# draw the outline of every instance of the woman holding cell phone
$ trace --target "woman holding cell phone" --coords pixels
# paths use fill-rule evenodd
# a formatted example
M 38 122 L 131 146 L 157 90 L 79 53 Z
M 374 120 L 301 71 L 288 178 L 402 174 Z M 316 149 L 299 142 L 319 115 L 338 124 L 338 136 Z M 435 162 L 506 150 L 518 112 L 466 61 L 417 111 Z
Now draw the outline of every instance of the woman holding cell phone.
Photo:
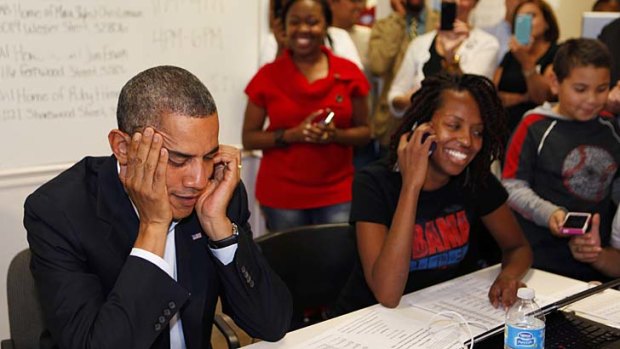
M 334 55 L 323 44 L 331 16 L 328 6 L 324 0 L 291 0 L 284 5 L 281 14 L 288 42 L 286 51 L 273 62 L 262 67 L 252 79 L 245 90 L 248 97 L 242 134 L 244 149 L 262 149 L 263 154 L 256 182 L 256 195 L 266 219 L 267 228 L 272 232 L 303 225 L 343 222 L 347 222 L 349 217 L 353 171 L 352 157 L 354 145 L 365 145 L 370 139 L 370 130 L 367 123 L 368 108 L 366 99 L 369 89 L 369 85 L 364 75 L 354 63 Z
M 351 221 L 355 226 L 361 267 L 355 270 L 334 309 L 334 316 L 379 302 L 388 307 L 398 306 L 402 295 L 458 276 L 473 270 L 478 259 L 477 242 L 483 233 L 474 226 L 479 218 L 502 250 L 502 268 L 489 290 L 488 296 L 493 307 L 510 306 L 515 300 L 517 290 L 532 261 L 532 253 L 528 243 L 506 202 L 508 194 L 499 181 L 490 172 L 490 163 L 503 155 L 502 134 L 506 132 L 503 108 L 490 79 L 476 75 L 445 75 L 441 74 L 424 79 L 421 88 L 412 96 L 412 106 L 406 111 L 402 124 L 392 137 L 389 159 L 368 166 L 357 173 L 354 180 Z
M 400 118 L 411 102 L 411 96 L 419 88 L 424 78 L 442 72 L 478 74 L 491 78 L 496 67 L 496 62 L 499 45 L 494 37 L 480 29 L 471 27 L 468 21 L 469 15 L 479 1 L 476 0 L 443 0 L 441 4 L 441 27 L 418 37 L 410 43 L 404 56 L 400 67 L 394 78 L 388 93 L 388 104 L 393 115 Z
M 551 96 L 550 82 L 549 78 L 552 73 L 552 62 L 557 50 L 556 43 L 559 37 L 559 28 L 553 11 L 549 4 L 542 0 L 526 0 L 516 7 L 512 23 L 513 27 L 513 35 L 509 43 L 509 49 L 496 71 L 493 79 L 503 104 L 508 110 L 508 124 L 510 133 L 516 128 L 524 113 L 548 100 Z

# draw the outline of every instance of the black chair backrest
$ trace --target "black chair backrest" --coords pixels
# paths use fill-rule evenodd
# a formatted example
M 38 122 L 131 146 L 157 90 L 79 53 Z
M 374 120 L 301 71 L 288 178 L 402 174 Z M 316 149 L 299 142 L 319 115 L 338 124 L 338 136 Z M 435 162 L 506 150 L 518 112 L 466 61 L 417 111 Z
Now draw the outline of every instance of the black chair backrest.
M 272 268 L 282 279 L 288 287 L 293 297 L 294 308 L 292 330 L 302 326 L 298 322 L 304 318 L 304 314 L 308 309 L 325 307 L 336 301 L 341 290 L 348 279 L 357 257 L 357 251 L 352 227 L 347 223 L 341 224 L 332 224 L 304 226 L 259 237 L 255 240 L 260 247 L 263 254 Z
M 31 251 L 27 249 L 18 253 L 12 260 L 9 266 L 7 278 L 7 288 L 8 310 L 11 338 L 9 341 L 14 349 L 38 349 L 40 345 L 41 334 L 46 330 L 42 311 L 36 290 L 35 283 L 30 270 Z M 2 343 L 4 347 L 8 343 Z

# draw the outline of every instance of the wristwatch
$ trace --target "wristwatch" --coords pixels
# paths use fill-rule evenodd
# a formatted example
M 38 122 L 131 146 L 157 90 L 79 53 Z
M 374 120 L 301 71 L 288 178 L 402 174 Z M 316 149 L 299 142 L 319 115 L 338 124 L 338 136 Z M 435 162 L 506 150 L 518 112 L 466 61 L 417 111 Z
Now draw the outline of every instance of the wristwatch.
M 238 227 L 233 221 L 232 226 L 232 235 L 220 240 L 214 241 L 210 239 L 208 239 L 208 244 L 210 248 L 214 249 L 218 249 L 230 246 L 237 243 L 238 241 L 238 236 L 239 234 Z
M 284 135 L 285 129 L 278 129 L 274 131 L 274 142 L 277 148 L 278 147 L 285 147 L 289 145 L 284 139 Z

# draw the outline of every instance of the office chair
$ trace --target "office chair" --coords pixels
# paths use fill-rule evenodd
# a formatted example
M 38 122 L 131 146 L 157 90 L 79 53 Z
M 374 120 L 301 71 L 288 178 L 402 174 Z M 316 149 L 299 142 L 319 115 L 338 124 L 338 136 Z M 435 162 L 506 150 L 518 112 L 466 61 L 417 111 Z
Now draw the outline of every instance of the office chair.
M 51 338 L 47 332 L 33 277 L 30 270 L 31 251 L 26 249 L 17 254 L 10 263 L 7 276 L 7 288 L 8 310 L 11 338 L 0 341 L 0 349 L 37 349 L 41 347 L 52 346 Z M 235 349 L 240 347 L 238 337 L 228 322 L 229 318 L 224 314 L 216 314 L 214 321 L 216 327 L 224 336 L 229 349 Z
M 336 300 L 340 292 L 350 275 L 357 257 L 357 251 L 352 228 L 347 223 L 337 224 L 313 225 L 295 228 L 259 237 L 255 240 L 271 267 L 280 277 L 290 290 L 293 300 L 293 317 L 290 330 L 300 328 L 322 320 L 321 312 Z
M 12 260 L 9 266 L 7 277 L 7 288 L 8 310 L 11 338 L 0 342 L 1 349 L 38 349 L 40 345 L 40 340 L 41 336 L 45 331 L 45 327 L 41 307 L 39 303 L 34 281 L 29 267 L 31 256 L 30 249 L 25 249 L 18 253 Z

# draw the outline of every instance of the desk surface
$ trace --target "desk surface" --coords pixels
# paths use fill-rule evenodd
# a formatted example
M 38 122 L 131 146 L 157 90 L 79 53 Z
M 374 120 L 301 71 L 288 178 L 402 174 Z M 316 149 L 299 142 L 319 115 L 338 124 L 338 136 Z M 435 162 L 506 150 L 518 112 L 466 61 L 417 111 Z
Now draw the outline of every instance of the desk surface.
M 377 304 L 348 314 L 288 333 L 283 339 L 277 342 L 260 342 L 244 347 L 253 349 L 270 348 L 292 348 L 323 334 L 337 327 L 345 325 L 363 316 L 373 310 L 378 310 L 388 314 L 392 314 L 399 319 L 408 318 L 412 323 L 427 323 L 433 317 L 433 313 L 410 305 L 417 299 L 429 298 L 429 289 L 423 289 L 404 296 L 397 308 L 390 310 Z M 584 289 L 588 287 L 587 283 L 539 270 L 531 269 L 523 280 L 530 287 L 535 289 L 537 299 L 541 299 L 543 304 L 547 304 Z M 490 285 L 498 273 L 499 264 L 473 273 L 469 275 Z M 475 336 L 485 330 L 472 327 Z M 432 291 L 432 296 L 438 294 L 436 287 Z M 611 295 L 620 299 L 620 292 Z

